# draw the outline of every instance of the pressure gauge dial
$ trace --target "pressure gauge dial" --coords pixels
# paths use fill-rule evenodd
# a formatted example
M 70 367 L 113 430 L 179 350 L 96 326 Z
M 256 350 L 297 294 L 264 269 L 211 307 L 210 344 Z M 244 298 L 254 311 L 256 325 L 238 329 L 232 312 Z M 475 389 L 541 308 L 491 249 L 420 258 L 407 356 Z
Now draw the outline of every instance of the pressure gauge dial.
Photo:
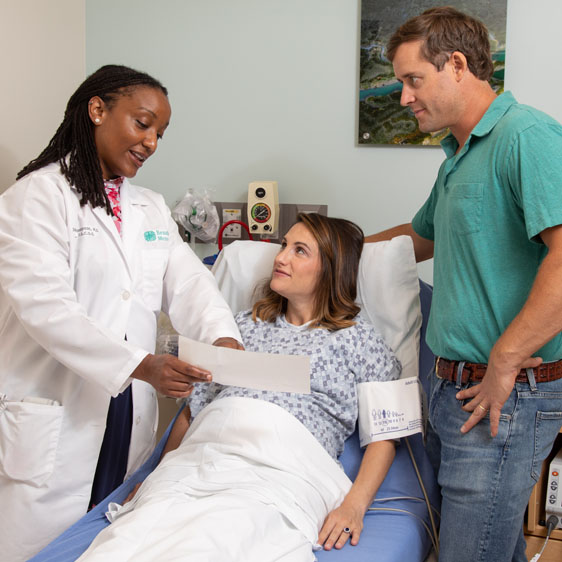
M 253 220 L 259 223 L 264 223 L 270 220 L 272 215 L 270 207 L 264 203 L 260 202 L 254 205 L 251 210 L 251 216 Z

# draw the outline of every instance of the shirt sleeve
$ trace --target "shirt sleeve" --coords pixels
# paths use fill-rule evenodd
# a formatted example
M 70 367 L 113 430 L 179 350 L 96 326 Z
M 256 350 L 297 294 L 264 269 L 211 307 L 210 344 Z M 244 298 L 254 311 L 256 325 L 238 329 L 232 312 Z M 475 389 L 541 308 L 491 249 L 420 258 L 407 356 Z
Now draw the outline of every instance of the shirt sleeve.
M 509 181 L 515 201 L 523 211 L 528 239 L 533 241 L 542 242 L 537 237 L 545 229 L 562 224 L 562 192 L 561 188 L 562 168 L 562 127 L 558 123 L 540 122 L 532 125 L 521 132 L 513 146 L 510 157 L 509 174 Z
M 435 183 L 429 196 L 422 207 L 418 211 L 412 220 L 412 229 L 420 236 L 429 240 L 434 240 L 435 236 L 434 231 L 434 220 L 435 208 L 437 201 L 437 182 Z
M 225 387 L 217 383 L 210 382 L 212 383 L 195 383 L 193 393 L 186 399 L 186 403 L 189 405 L 191 412 L 191 421 L 208 405 L 216 398 Z
M 398 379 L 402 370 L 401 365 L 394 353 L 375 329 L 362 320 L 358 325 L 356 347 L 353 352 L 355 356 L 354 368 L 356 383 L 393 380 Z
M 170 236 L 170 251 L 164 279 L 163 294 L 163 310 L 168 313 L 173 326 L 181 334 L 206 343 L 212 343 L 222 337 L 231 337 L 241 342 L 241 337 L 231 310 L 221 293 L 214 277 L 192 250 L 181 239 L 168 208 L 162 203 L 166 211 Z

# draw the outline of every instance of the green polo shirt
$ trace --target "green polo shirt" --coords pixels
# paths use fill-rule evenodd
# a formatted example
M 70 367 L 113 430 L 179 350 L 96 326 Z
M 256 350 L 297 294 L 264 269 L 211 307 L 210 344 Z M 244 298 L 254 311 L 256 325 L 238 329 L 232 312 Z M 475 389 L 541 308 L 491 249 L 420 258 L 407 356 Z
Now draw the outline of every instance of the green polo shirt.
M 525 303 L 539 267 L 548 250 L 538 235 L 545 229 L 562 223 L 562 126 L 544 113 L 516 102 L 511 93 L 507 92 L 496 98 L 457 155 L 458 144 L 451 134 L 441 142 L 447 156 L 440 169 L 430 196 L 412 220 L 414 230 L 421 236 L 434 241 L 434 292 L 426 339 L 434 354 L 450 359 L 485 363 L 494 344 Z M 562 359 L 562 338 L 559 334 L 536 353 L 546 361 Z

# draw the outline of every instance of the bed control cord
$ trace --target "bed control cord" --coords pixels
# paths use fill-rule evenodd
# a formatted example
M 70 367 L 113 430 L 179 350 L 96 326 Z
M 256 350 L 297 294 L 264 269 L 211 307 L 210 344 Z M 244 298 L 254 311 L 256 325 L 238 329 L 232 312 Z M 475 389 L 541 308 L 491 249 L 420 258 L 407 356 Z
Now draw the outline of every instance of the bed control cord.
M 421 488 L 425 499 L 404 496 L 375 499 L 373 503 L 397 500 L 409 500 L 425 502 L 429 513 L 431 525 L 431 529 L 423 519 L 416 514 L 407 510 L 395 508 L 371 507 L 367 511 L 385 511 L 406 513 L 414 517 L 420 521 L 424 527 L 430 538 L 437 557 L 439 552 L 439 539 L 433 511 L 440 517 L 439 512 L 431 504 L 420 473 L 407 437 L 404 440 L 407 446 L 409 454 Z
M 429 498 L 416 462 L 414 456 L 411 446 L 407 437 L 405 437 L 404 440 L 407 446 L 409 454 L 421 488 L 427 505 L 431 524 L 432 532 L 432 540 L 436 553 L 437 558 L 439 554 L 439 538 L 437 528 L 433 514 Z
M 431 539 L 434 549 L 438 552 L 438 544 L 435 540 L 430 528 L 424 520 L 416 514 L 413 513 L 407 510 L 395 508 L 376 508 L 370 507 L 367 511 L 380 511 L 397 512 L 409 514 L 417 519 L 421 522 Z
M 530 562 L 537 562 L 542 555 L 545 549 L 552 531 L 557 525 L 560 519 L 555 515 L 550 515 L 547 521 L 547 532 L 546 537 L 540 552 L 534 555 Z
M 417 497 L 411 496 L 413 497 L 407 496 L 396 496 L 394 497 L 376 498 L 372 503 L 379 503 L 393 501 L 408 500 L 417 502 L 426 503 L 425 499 Z M 440 519 L 440 513 L 435 507 L 431 506 L 431 508 L 436 516 Z

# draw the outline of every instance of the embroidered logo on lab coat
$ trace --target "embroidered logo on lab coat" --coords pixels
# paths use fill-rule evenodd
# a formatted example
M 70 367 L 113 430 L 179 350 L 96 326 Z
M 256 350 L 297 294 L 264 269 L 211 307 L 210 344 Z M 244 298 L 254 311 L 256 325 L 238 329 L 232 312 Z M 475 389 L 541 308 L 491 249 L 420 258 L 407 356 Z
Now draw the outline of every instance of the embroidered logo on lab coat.
M 144 232 L 144 237 L 145 241 L 149 242 L 153 242 L 157 240 L 160 241 L 169 241 L 169 231 L 165 230 L 161 230 L 155 229 L 157 230 L 149 230 Z

